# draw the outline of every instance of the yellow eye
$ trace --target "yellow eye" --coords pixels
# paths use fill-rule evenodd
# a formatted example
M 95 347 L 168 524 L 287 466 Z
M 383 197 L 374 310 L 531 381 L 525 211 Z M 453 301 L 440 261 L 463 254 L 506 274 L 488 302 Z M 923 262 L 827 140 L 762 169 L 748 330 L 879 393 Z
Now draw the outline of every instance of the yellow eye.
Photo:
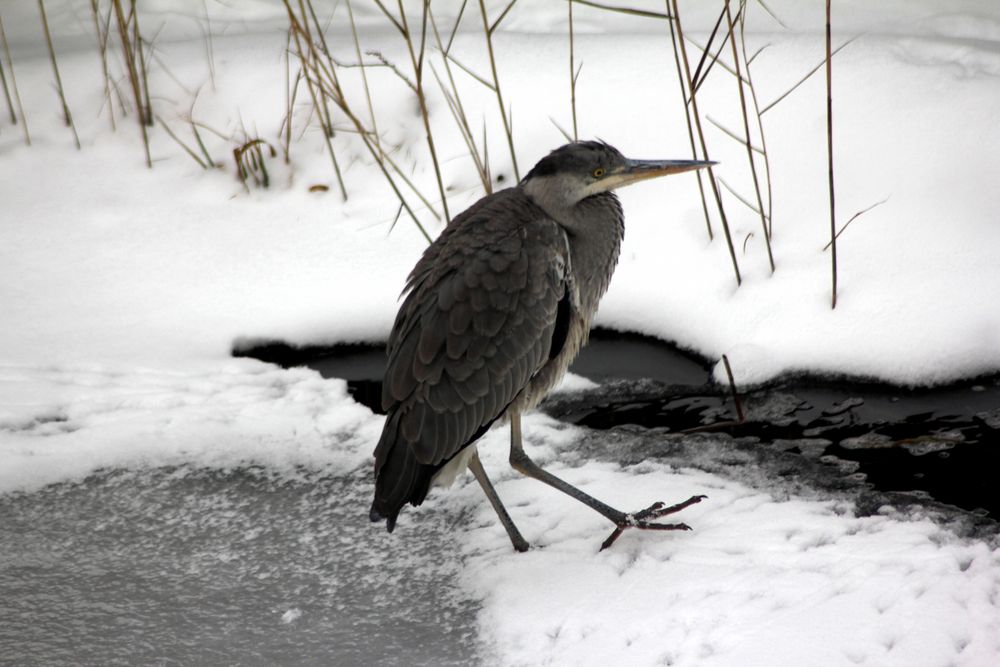
M 592 173 L 592 175 L 596 178 L 600 178 L 604 176 L 605 174 L 605 169 L 603 168 L 596 168 Z

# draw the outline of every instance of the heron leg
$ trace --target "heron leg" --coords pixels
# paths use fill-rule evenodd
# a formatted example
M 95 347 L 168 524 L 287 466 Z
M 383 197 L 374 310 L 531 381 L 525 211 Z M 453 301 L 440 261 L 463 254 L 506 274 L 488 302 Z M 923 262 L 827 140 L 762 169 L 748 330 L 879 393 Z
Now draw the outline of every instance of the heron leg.
M 613 508 L 538 466 L 525 452 L 522 445 L 520 415 L 517 411 L 512 411 L 510 416 L 511 436 L 510 464 L 521 473 L 543 482 L 581 502 L 616 524 L 616 529 L 602 545 L 601 550 L 612 545 L 626 528 L 633 528 L 655 530 L 691 530 L 685 523 L 663 524 L 655 523 L 655 519 L 674 513 L 699 502 L 707 496 L 695 496 L 669 507 L 660 501 L 636 513 L 625 513 Z
M 488 477 L 479 457 L 475 452 L 470 459 L 468 465 L 497 514 L 509 537 L 515 550 L 522 553 L 529 549 L 529 544 L 523 537 L 502 503 L 496 491 Z

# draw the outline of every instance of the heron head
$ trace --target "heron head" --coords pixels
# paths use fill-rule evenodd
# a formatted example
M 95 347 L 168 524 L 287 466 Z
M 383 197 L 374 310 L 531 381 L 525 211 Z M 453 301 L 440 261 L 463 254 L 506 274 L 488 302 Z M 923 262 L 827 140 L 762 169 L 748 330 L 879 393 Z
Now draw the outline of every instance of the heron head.
M 550 153 L 536 164 L 520 183 L 526 193 L 547 211 L 561 207 L 570 207 L 588 197 L 613 190 L 643 180 L 697 169 L 717 164 L 710 161 L 688 160 L 639 160 L 627 158 L 611 145 L 598 141 L 585 141 L 566 144 Z

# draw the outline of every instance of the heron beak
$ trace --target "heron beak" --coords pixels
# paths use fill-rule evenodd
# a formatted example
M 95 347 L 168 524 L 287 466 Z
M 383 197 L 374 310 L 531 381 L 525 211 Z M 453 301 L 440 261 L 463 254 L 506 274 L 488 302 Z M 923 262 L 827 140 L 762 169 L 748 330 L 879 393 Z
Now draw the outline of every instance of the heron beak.
M 652 178 L 681 173 L 712 166 L 719 163 L 712 161 L 690 160 L 636 160 L 628 159 L 624 167 L 610 173 L 602 180 L 610 185 L 609 189 L 621 187 Z

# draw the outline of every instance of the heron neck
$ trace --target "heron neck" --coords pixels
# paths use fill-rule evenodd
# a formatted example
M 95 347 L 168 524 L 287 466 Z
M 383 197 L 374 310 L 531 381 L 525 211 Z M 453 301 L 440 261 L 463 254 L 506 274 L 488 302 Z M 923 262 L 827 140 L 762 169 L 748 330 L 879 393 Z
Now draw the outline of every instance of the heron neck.
M 579 291 L 582 310 L 590 316 L 596 311 L 599 300 L 606 291 L 618 260 L 621 245 L 624 235 L 624 219 L 621 205 L 617 197 L 610 191 L 583 199 L 575 205 L 574 220 L 586 221 L 586 225 L 562 224 L 567 234 L 570 250 L 572 272 Z

